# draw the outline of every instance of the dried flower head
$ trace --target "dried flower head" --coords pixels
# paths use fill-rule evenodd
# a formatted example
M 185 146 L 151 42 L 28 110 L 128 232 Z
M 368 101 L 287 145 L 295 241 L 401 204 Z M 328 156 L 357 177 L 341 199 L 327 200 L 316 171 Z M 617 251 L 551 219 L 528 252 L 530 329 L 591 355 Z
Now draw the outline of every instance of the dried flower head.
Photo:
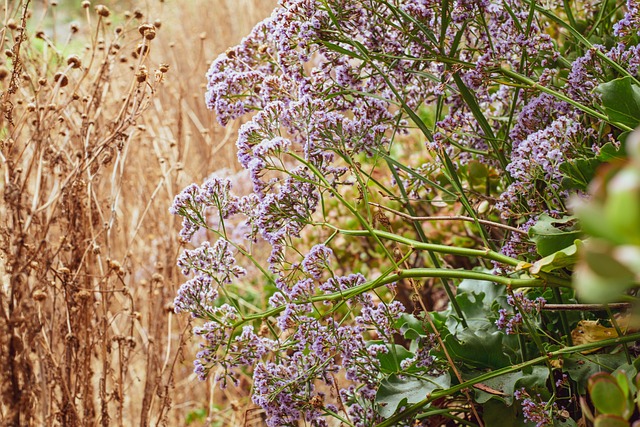
M 104 5 L 97 5 L 95 9 L 96 13 L 100 16 L 105 18 L 110 16 L 110 10 Z

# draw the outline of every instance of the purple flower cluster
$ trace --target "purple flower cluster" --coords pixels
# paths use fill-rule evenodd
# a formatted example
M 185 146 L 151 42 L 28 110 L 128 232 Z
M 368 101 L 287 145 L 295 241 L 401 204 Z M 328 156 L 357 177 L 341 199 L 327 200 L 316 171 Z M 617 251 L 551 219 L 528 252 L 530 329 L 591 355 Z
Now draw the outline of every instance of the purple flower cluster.
M 212 176 L 200 186 L 191 184 L 176 197 L 170 212 L 183 218 L 181 237 L 186 243 L 214 234 L 218 240 L 185 250 L 177 263 L 188 280 L 181 287 L 175 302 L 176 312 L 188 312 L 207 321 L 194 332 L 203 338 L 195 372 L 203 379 L 211 370 L 222 384 L 236 381 L 241 370 L 253 372 L 253 401 L 266 411 L 269 426 L 296 425 L 301 419 L 314 426 L 327 426 L 326 417 L 337 412 L 355 426 L 371 425 L 379 420 L 375 398 L 381 379 L 379 358 L 397 341 L 396 323 L 406 309 L 398 302 L 368 291 L 368 281 L 362 273 L 335 271 L 334 234 L 322 244 L 310 237 L 311 228 L 328 220 L 327 206 L 337 200 L 344 205 L 345 193 L 361 195 L 348 210 L 355 213 L 374 186 L 409 186 L 409 196 L 419 198 L 430 181 L 419 179 L 426 174 L 436 175 L 445 169 L 441 163 L 423 164 L 426 158 L 444 158 L 458 167 L 480 161 L 487 166 L 486 196 L 495 196 L 504 221 L 518 220 L 522 231 L 529 228 L 541 213 L 565 213 L 561 166 L 602 145 L 594 125 L 572 102 L 591 105 L 599 99 L 593 90 L 610 71 L 602 56 L 616 62 L 635 75 L 640 65 L 640 47 L 632 44 L 639 27 L 637 1 L 628 0 L 625 16 L 614 28 L 616 38 L 625 38 L 612 48 L 597 45 L 578 51 L 570 65 L 551 38 L 550 21 L 542 17 L 530 19 L 531 1 L 453 0 L 443 16 L 443 2 L 436 0 L 349 1 L 345 0 L 281 0 L 278 8 L 235 47 L 218 56 L 208 72 L 206 102 L 223 125 L 247 115 L 236 142 L 238 157 L 252 191 L 241 197 L 231 194 L 231 180 Z M 269 316 L 250 316 L 224 296 L 229 285 L 248 275 L 236 262 L 236 250 L 254 262 L 264 277 L 278 288 L 269 299 Z M 380 156 L 406 150 L 396 135 L 407 135 L 410 122 L 431 118 L 426 147 L 433 152 L 381 179 Z M 508 334 L 519 333 L 525 316 L 537 316 L 545 301 L 540 297 L 533 302 L 520 293 L 510 294 L 495 324 Z M 423 339 L 401 366 L 428 374 L 439 367 L 432 354 L 433 339 Z M 549 414 L 523 391 L 517 391 L 526 419 L 540 426 L 549 422 Z M 503 243 L 502 252 L 515 257 L 526 251 L 524 238 L 517 234 Z M 270 246 L 265 268 L 240 241 Z M 502 73 L 512 70 L 537 84 L 528 88 L 515 87 Z M 541 87 L 562 93 L 564 100 L 536 90 Z M 445 186 L 454 181 L 445 171 Z M 465 181 L 455 191 L 466 191 Z
M 518 333 L 523 323 L 523 316 L 529 316 L 539 314 L 546 301 L 543 297 L 538 297 L 534 300 L 527 299 L 524 294 L 519 292 L 517 292 L 507 296 L 507 303 L 512 307 L 512 311 L 505 308 L 498 309 L 499 317 L 495 325 L 500 329 L 505 331 L 509 335 Z
M 547 408 L 548 404 L 542 400 L 540 395 L 538 394 L 535 401 L 524 388 L 514 391 L 514 397 L 521 403 L 523 415 L 525 420 L 526 421 L 534 423 L 536 427 L 544 427 L 553 425 L 553 421 L 550 414 L 550 408 Z

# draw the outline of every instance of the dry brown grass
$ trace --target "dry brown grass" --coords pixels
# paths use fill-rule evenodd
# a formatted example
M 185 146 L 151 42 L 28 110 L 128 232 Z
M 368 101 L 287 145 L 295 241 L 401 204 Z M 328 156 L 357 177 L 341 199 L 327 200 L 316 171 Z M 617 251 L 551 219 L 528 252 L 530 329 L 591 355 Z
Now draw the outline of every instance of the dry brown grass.
M 220 129 L 203 103 L 204 74 L 215 55 L 234 44 L 274 7 L 275 0 L 229 0 L 105 2 L 107 9 L 77 5 L 52 6 L 50 1 L 5 0 L 0 12 L 4 24 L 0 29 L 0 52 L 4 51 L 0 72 L 0 193 L 0 392 L 0 424 L 12 426 L 43 425 L 184 425 L 188 416 L 201 409 L 206 414 L 215 403 L 225 409 L 209 416 L 224 425 L 242 425 L 248 400 L 242 394 L 222 395 L 207 383 L 199 383 L 191 373 L 194 344 L 185 345 L 191 327 L 186 317 L 172 314 L 172 300 L 182 279 L 174 264 L 181 247 L 177 238 L 178 223 L 167 212 L 174 195 L 189 182 L 201 182 L 213 170 L 224 167 L 236 168 L 233 131 Z M 78 33 L 69 30 L 69 17 L 78 19 Z

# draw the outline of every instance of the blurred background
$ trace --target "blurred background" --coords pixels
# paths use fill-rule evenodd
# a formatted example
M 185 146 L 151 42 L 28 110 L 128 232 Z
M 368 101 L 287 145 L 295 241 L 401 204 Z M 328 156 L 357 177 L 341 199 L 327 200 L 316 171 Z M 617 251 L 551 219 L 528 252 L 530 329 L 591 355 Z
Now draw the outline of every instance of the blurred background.
M 191 336 L 192 325 L 187 315 L 174 315 L 172 302 L 183 278 L 174 265 L 183 245 L 178 241 L 179 222 L 167 212 L 175 195 L 190 182 L 200 183 L 218 168 L 236 172 L 235 135 L 238 122 L 221 129 L 204 103 L 205 75 L 213 58 L 235 44 L 274 9 L 276 0 L 148 0 L 144 1 L 8 0 L 1 5 L 0 109 L 0 331 L 0 425 L 14 426 L 45 425 L 209 425 L 220 426 L 262 425 L 260 413 L 250 403 L 248 383 L 222 391 L 211 382 L 199 382 L 192 373 L 197 342 Z

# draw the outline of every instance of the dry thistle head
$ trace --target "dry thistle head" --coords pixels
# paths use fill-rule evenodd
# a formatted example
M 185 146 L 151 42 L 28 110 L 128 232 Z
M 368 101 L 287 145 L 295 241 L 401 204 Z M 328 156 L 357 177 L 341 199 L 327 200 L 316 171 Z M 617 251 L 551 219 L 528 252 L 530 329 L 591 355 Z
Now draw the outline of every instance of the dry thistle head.
M 90 1 L 86 0 L 84 0 L 81 4 L 84 9 L 85 9 L 89 8 L 91 4 Z
M 78 33 L 80 28 L 78 23 L 76 22 L 72 22 L 70 25 L 70 30 L 72 34 L 74 34 Z
M 97 5 L 95 9 L 96 13 L 100 16 L 105 18 L 110 16 L 110 10 L 104 5 Z
M 143 19 L 144 15 L 141 11 L 136 9 L 133 13 L 134 18 L 138 20 L 139 20 Z
M 169 64 L 163 63 L 159 65 L 159 71 L 164 74 L 168 72 L 170 67 Z
M 155 28 L 159 29 L 161 27 L 162 23 L 160 19 L 156 19 L 153 24 Z
M 15 19 L 11 18 L 7 21 L 6 26 L 11 30 L 16 30 L 18 27 L 17 21 Z
M 82 64 L 81 61 L 80 57 L 77 55 L 70 55 L 67 59 L 67 64 L 71 66 L 71 67 L 75 69 L 80 68 Z

